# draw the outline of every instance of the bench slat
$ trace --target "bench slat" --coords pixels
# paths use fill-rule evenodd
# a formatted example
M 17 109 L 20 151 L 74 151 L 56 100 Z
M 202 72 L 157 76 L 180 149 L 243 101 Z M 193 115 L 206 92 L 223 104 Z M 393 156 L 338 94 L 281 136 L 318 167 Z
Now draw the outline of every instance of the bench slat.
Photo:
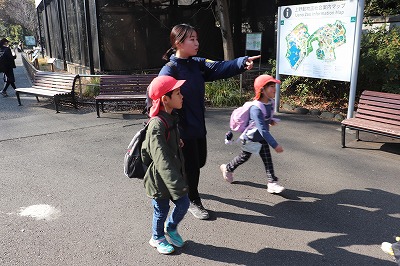
M 137 100 L 145 100 L 146 98 L 145 96 L 141 95 L 100 95 L 98 98 L 98 100 L 114 100 L 112 101 L 119 100 L 129 100 L 131 99 L 132 101 Z
M 363 128 L 361 129 L 371 130 L 379 132 L 391 134 L 396 135 L 400 135 L 400 126 L 396 125 L 389 125 L 384 123 L 380 123 L 375 121 L 369 121 L 361 119 L 355 118 L 351 118 L 349 119 L 345 119 L 348 120 L 343 123 L 344 124 L 350 127 Z
M 399 119 L 395 120 L 389 119 L 382 117 L 366 115 L 360 114 L 355 118 L 362 119 L 369 121 L 374 121 L 378 122 L 383 123 L 394 125 L 399 125 L 400 121 Z
M 135 94 L 145 95 L 146 93 L 146 91 L 136 91 L 135 89 L 132 89 L 128 90 L 114 90 L 104 91 L 100 94 L 98 95 L 130 95 L 128 94 L 137 95 Z
M 394 120 L 400 121 L 400 110 L 386 109 L 378 107 L 376 107 L 364 106 L 362 109 L 358 108 L 355 117 L 359 117 L 360 115 L 369 116 L 373 116 L 386 118 Z
M 372 91 L 364 90 L 362 94 L 362 98 L 364 96 L 372 96 L 382 98 L 391 99 L 395 99 L 400 100 L 400 94 L 388 93 Z
M 363 98 L 364 99 L 360 99 L 359 103 L 358 108 L 365 108 L 362 106 L 380 107 L 384 107 L 386 110 L 386 108 L 396 110 L 400 110 L 400 100 L 398 103 L 380 102 L 373 101 L 367 100 Z
M 400 104 L 400 100 L 396 99 L 390 99 L 382 97 L 364 96 L 363 95 L 360 99 L 360 103 L 361 102 L 364 100 L 368 100 L 373 103 L 370 104 L 391 103 L 395 105 L 399 105 Z
M 55 88 L 69 90 L 71 90 L 72 86 L 72 84 L 69 86 L 61 85 L 57 84 L 51 85 L 53 84 L 39 83 L 33 83 L 35 84 L 31 87 L 35 87 L 50 88 L 48 89 Z
M 17 91 L 20 93 L 31 94 L 35 94 L 43 96 L 44 95 L 48 96 L 63 95 L 71 94 L 71 92 L 65 91 L 57 91 L 45 90 L 34 88 L 19 88 L 15 91 Z
M 42 86 L 33 86 L 30 88 L 44 90 L 52 91 L 65 92 L 69 92 L 70 94 L 71 90 L 72 89 L 67 90 L 69 89 L 59 88 L 44 87 Z

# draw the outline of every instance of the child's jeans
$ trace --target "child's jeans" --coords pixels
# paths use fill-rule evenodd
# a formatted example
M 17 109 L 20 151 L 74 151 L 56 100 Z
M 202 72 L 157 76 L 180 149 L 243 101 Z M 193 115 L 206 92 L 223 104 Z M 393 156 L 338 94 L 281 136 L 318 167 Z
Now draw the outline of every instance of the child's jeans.
M 169 212 L 170 206 L 169 204 L 170 200 L 168 199 L 153 199 L 152 204 L 154 208 L 152 226 L 152 233 L 153 239 L 157 239 L 164 236 L 164 224 L 167 219 L 167 222 L 165 226 L 169 231 L 177 229 L 177 225 L 179 224 L 186 214 L 190 204 L 190 202 L 187 194 L 176 200 L 171 201 L 176 205 L 172 211 L 171 215 L 167 218 Z
M 268 143 L 265 141 L 261 141 L 262 146 L 259 153 L 264 164 L 265 169 L 268 181 L 269 182 L 275 182 L 279 179 L 275 176 L 274 171 L 270 149 Z M 240 154 L 237 156 L 230 162 L 226 165 L 227 171 L 232 172 L 240 165 L 244 163 L 249 160 L 252 154 L 253 153 L 247 152 L 242 150 Z

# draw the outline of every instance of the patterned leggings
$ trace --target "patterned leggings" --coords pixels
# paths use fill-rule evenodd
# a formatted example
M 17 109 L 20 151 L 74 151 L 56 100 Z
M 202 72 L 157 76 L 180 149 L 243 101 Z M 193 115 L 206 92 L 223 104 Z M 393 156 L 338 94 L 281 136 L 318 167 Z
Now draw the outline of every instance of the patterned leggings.
M 268 143 L 264 141 L 263 141 L 259 143 L 263 144 L 262 145 L 259 155 L 261 156 L 262 161 L 263 161 L 267 176 L 268 182 L 275 182 L 279 179 L 275 176 L 274 171 L 270 149 Z M 232 161 L 228 163 L 226 167 L 228 172 L 232 172 L 240 165 L 244 163 L 249 160 L 252 154 L 248 152 L 242 150 L 240 154 L 234 158 L 233 159 Z

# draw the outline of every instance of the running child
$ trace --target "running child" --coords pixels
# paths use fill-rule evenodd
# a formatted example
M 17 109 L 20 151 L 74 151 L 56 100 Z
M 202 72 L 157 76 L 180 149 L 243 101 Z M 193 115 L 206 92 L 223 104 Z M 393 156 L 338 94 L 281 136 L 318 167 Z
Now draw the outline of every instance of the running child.
M 260 143 L 259 152 L 265 168 L 268 182 L 267 191 L 270 193 L 281 193 L 284 189 L 284 187 L 278 184 L 278 179 L 274 171 L 269 145 L 278 153 L 283 152 L 283 148 L 277 142 L 271 134 L 269 130 L 269 124 L 274 125 L 277 123 L 272 118 L 276 88 L 276 83 L 281 84 L 280 80 L 275 79 L 269 75 L 260 75 L 255 79 L 254 84 L 255 95 L 254 99 L 262 103 L 266 109 L 265 114 L 260 108 L 255 105 L 250 107 L 250 118 L 249 125 L 255 125 L 253 126 L 249 126 L 241 136 L 242 143 L 255 144 Z M 248 161 L 254 151 L 250 151 L 246 149 L 246 145 L 242 145 L 242 152 L 227 164 L 222 164 L 220 167 L 223 177 L 227 182 L 232 183 L 233 181 L 233 172 L 238 166 Z

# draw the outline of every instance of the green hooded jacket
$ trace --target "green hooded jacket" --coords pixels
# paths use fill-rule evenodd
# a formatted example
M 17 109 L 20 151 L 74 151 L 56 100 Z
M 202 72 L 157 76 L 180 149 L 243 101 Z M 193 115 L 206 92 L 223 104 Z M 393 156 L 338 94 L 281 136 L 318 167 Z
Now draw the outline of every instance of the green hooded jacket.
M 153 199 L 169 199 L 176 200 L 188 193 L 188 187 L 185 174 L 183 156 L 182 151 L 179 145 L 180 136 L 177 128 L 178 116 L 169 114 L 164 111 L 160 111 L 158 116 L 162 116 L 167 123 L 169 130 L 165 127 L 164 122 L 157 118 L 152 119 L 149 123 L 145 139 L 142 145 L 142 151 L 141 155 L 144 164 L 149 165 L 144 178 L 144 186 L 146 190 L 146 194 Z

